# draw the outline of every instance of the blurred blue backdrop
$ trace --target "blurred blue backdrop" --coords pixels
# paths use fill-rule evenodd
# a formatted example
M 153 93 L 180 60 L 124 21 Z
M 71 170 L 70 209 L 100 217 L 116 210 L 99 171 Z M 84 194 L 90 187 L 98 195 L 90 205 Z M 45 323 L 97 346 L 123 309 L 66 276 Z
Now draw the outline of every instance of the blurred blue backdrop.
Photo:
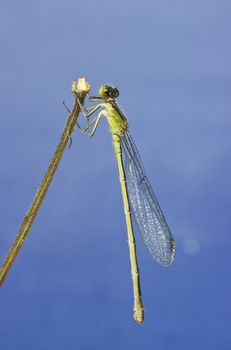
M 87 77 L 95 94 L 102 83 L 113 83 L 120 89 L 121 95 L 119 101 L 126 113 L 132 134 L 142 157 L 145 168 L 176 240 L 177 252 L 175 263 L 168 269 L 161 268 L 153 262 L 137 231 L 137 244 L 145 309 L 145 323 L 139 327 L 132 320 L 132 290 L 125 223 L 118 175 L 107 125 L 104 119 L 92 140 L 75 130 L 71 149 L 66 151 L 34 225 L 0 293 L 0 346 L 1 350 L 76 349 L 187 349 L 230 349 L 231 290 L 230 267 L 231 260 L 230 187 L 231 166 L 230 159 L 230 113 L 231 63 L 230 20 L 231 2 L 227 0 L 125 1 L 58 1 L 50 0 L 30 1 L 2 0 L 0 6 L 0 31 L 1 45 L 0 68 L 0 99 L 1 103 L 0 138 L 1 159 L 0 186 L 1 199 L 0 242 L 0 256 L 2 261 L 13 240 L 51 158 L 67 117 L 62 101 L 72 106 L 71 81 L 83 75 Z

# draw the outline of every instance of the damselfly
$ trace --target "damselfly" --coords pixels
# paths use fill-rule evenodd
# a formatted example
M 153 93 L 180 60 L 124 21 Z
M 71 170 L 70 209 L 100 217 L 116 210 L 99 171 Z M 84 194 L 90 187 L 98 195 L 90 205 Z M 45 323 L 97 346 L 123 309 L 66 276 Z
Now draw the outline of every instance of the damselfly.
M 13 243 L 7 256 L 0 269 L 0 286 L 4 281 L 6 276 L 28 234 L 30 228 L 36 216 L 50 184 L 56 171 L 62 156 L 76 124 L 82 132 L 88 132 L 89 136 L 93 136 L 101 118 L 105 116 L 109 124 L 116 156 L 121 186 L 127 229 L 134 297 L 134 318 L 137 323 L 142 323 L 144 319 L 144 312 L 141 292 L 135 240 L 132 222 L 132 213 L 135 219 L 146 244 L 153 258 L 160 264 L 164 266 L 170 265 L 173 261 L 175 253 L 175 243 L 166 221 L 150 184 L 146 176 L 136 147 L 128 130 L 128 122 L 118 106 L 116 99 L 119 95 L 118 89 L 108 85 L 102 85 L 99 91 L 99 97 L 92 97 L 88 95 L 91 86 L 86 82 L 84 78 L 80 78 L 78 82 L 73 82 L 72 86 L 72 90 L 75 97 L 75 103 L 69 117 L 54 155 L 37 192 L 28 211 L 25 216 L 20 229 Z M 85 128 L 81 128 L 77 121 L 80 109 L 87 120 L 87 124 Z M 90 102 L 98 101 L 98 104 L 86 108 L 83 103 L 86 94 Z M 93 119 L 89 118 L 98 110 L 100 110 L 99 114 Z
M 118 105 L 116 99 L 119 95 L 118 89 L 109 85 L 101 85 L 98 97 L 92 97 L 88 95 L 89 102 L 99 101 L 97 105 L 86 108 L 79 103 L 83 114 L 87 120 L 87 126 L 83 129 L 78 125 L 82 132 L 88 131 L 89 137 L 93 136 L 100 120 L 103 116 L 106 117 L 110 127 L 118 168 L 123 200 L 127 228 L 133 286 L 134 296 L 134 318 L 137 323 L 142 323 L 144 318 L 143 304 L 142 300 L 136 251 L 135 241 L 132 222 L 132 213 L 135 219 L 146 244 L 153 258 L 161 265 L 166 266 L 170 265 L 173 261 L 175 253 L 175 243 L 167 223 L 159 205 L 158 201 L 146 176 L 138 151 L 128 130 L 128 122 Z M 88 120 L 96 111 L 102 109 L 93 120 Z

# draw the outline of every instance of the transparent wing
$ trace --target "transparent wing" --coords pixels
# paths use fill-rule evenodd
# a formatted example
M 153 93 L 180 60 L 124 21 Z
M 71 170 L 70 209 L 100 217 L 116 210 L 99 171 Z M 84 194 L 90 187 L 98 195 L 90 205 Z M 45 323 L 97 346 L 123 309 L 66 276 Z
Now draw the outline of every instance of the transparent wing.
M 124 134 L 121 138 L 121 143 L 123 151 L 124 162 L 127 185 L 129 200 L 132 212 L 135 218 L 140 231 L 149 250 L 153 258 L 162 266 L 168 266 L 173 262 L 175 253 L 175 244 L 171 233 L 152 188 L 145 174 L 138 151 L 128 130 Z

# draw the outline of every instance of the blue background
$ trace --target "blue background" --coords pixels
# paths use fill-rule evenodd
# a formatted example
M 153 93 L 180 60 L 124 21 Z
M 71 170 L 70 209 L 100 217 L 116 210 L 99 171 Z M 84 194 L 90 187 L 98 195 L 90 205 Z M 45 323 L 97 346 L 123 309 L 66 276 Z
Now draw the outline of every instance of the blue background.
M 95 94 L 102 83 L 112 83 L 117 85 L 121 93 L 119 101 L 126 112 L 130 125 L 130 129 L 141 155 L 148 175 L 176 240 L 177 248 L 176 260 L 170 268 L 164 269 L 154 263 L 136 230 L 138 254 L 145 307 L 145 323 L 139 327 L 132 320 L 132 293 L 126 231 L 119 181 L 109 133 L 104 119 L 92 140 L 75 130 L 71 149 L 66 151 L 56 175 L 26 242 L 0 291 L 0 346 L 1 350 L 74 349 L 210 349 L 230 350 L 231 290 L 230 256 L 231 232 L 230 216 L 231 172 L 230 151 L 231 25 L 230 18 L 231 2 L 227 0 L 125 1 L 58 1 L 50 0 L 30 1 L 2 0 L 0 6 L 0 34 L 1 44 L 0 67 L 0 101 L 1 105 L 0 132 L 1 165 L 0 174 L 0 256 L 3 260 L 29 206 L 55 148 L 68 115 L 62 104 L 63 99 L 72 107 L 71 81 L 82 75 L 86 76 Z

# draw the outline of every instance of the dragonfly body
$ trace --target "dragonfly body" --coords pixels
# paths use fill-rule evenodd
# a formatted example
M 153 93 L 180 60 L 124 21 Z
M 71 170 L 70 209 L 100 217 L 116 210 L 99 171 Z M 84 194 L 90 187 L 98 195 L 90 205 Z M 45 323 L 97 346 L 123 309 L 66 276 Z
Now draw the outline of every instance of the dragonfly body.
M 88 131 L 89 136 L 93 136 L 100 120 L 102 116 L 106 117 L 110 127 L 118 168 L 123 200 L 127 230 L 129 247 L 134 297 L 134 318 L 137 323 L 142 323 L 144 319 L 144 313 L 141 293 L 138 264 L 137 260 L 135 239 L 133 231 L 132 214 L 134 215 L 138 226 L 146 244 L 153 258 L 162 266 L 167 266 L 171 264 L 174 258 L 175 252 L 175 243 L 155 195 L 143 169 L 139 154 L 128 130 L 128 124 L 127 120 L 116 103 L 116 98 L 119 94 L 119 90 L 108 85 L 102 85 L 99 91 L 100 97 L 88 97 L 90 101 L 102 101 L 98 105 L 87 108 L 81 106 L 83 113 L 87 120 L 87 127 L 81 131 Z M 89 118 L 97 109 L 101 109 L 98 115 L 90 121 Z

